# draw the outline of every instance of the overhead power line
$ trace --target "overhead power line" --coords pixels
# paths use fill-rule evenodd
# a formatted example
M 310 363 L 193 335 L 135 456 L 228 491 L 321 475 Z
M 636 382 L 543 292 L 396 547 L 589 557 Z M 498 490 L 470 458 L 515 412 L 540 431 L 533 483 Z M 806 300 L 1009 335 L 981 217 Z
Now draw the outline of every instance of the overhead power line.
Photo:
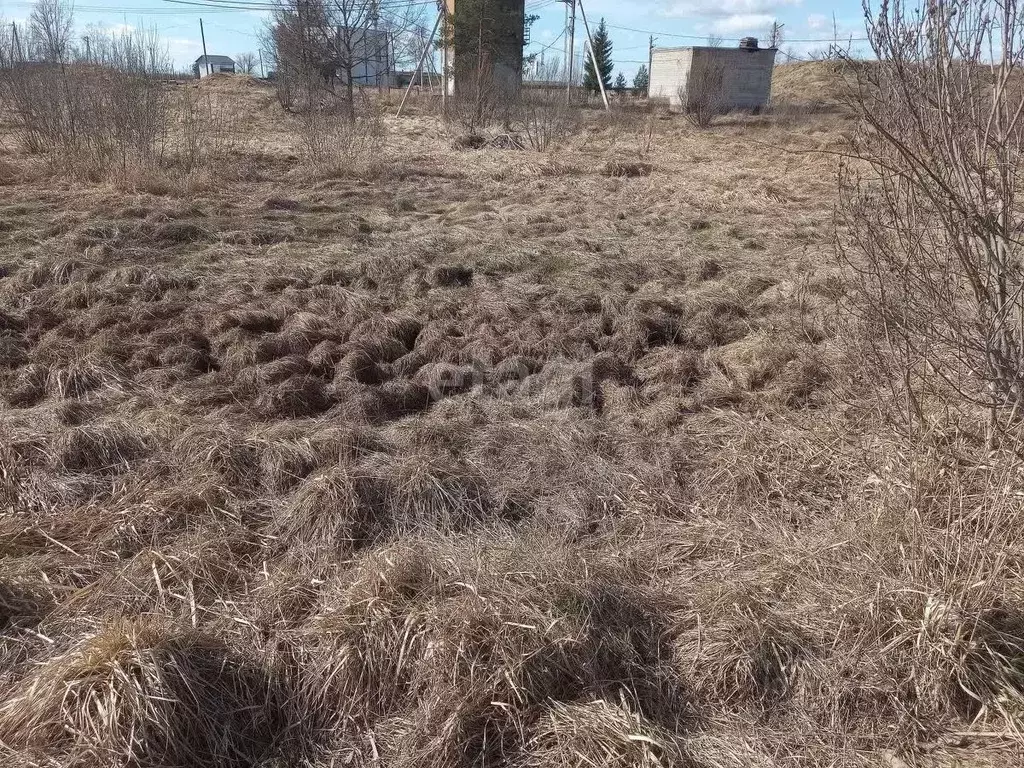
M 163 2 L 179 5 L 218 9 L 271 11 L 281 9 L 284 5 L 272 1 L 262 2 L 255 0 L 163 0 Z M 437 5 L 435 0 L 406 0 L 396 2 L 366 3 L 367 7 L 373 6 L 378 10 L 385 10 L 402 9 L 417 6 Z
M 146 16 L 180 15 L 201 12 L 189 10 L 190 7 L 201 8 L 203 14 L 218 13 L 232 13 L 248 11 L 272 11 L 281 8 L 283 4 L 268 0 L 162 0 L 170 5 L 183 7 L 147 7 L 123 5 L 102 5 L 76 4 L 73 10 L 89 13 L 101 13 L 105 12 Z M 419 6 L 436 6 L 436 0 L 382 0 L 375 5 L 379 10 L 391 10 Z M 10 6 L 34 7 L 34 0 L 6 0 Z
M 656 35 L 681 39 L 706 40 L 707 36 L 681 34 L 664 32 L 655 30 L 646 30 L 610 24 L 605 24 L 608 28 L 645 34 L 646 35 Z M 837 39 L 833 38 L 815 39 L 786 39 L 784 43 L 822 43 L 845 42 L 864 42 L 870 39 L 866 37 L 841 37 Z
M 544 46 L 534 53 L 538 54 L 542 53 L 553 47 L 560 42 L 564 37 L 566 33 L 564 29 L 551 43 Z

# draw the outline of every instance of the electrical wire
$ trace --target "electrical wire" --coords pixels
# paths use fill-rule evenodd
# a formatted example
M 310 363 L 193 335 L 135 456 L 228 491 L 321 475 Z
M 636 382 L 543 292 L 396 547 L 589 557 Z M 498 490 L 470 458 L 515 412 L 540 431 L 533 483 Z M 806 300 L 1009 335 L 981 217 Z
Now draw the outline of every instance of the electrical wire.
M 552 42 L 536 51 L 531 53 L 530 55 L 538 55 L 552 48 L 557 44 L 565 37 L 566 31 L 563 29 L 562 33 L 557 36 Z
M 706 40 L 708 36 L 691 35 L 665 32 L 661 31 L 647 30 L 610 24 L 606 24 L 607 28 L 651 35 L 678 38 L 683 39 Z M 870 40 L 866 37 L 851 38 L 837 39 L 833 38 L 821 39 L 787 39 L 783 41 L 786 43 L 823 43 L 846 42 L 862 42 Z
M 259 2 L 255 0 L 163 0 L 163 2 L 177 5 L 192 6 L 206 8 L 248 11 L 246 10 L 268 11 L 278 10 L 283 7 L 283 3 L 267 2 Z M 399 2 L 366 3 L 365 7 L 373 6 L 378 10 L 385 10 L 402 9 L 417 6 L 437 5 L 435 0 L 406 0 Z

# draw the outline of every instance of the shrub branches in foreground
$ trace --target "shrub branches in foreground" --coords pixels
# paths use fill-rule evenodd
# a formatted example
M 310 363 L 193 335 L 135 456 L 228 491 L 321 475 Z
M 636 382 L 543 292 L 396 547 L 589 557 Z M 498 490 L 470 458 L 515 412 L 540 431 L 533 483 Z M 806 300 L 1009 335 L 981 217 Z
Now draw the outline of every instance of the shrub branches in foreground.
M 922 417 L 921 398 L 931 396 L 962 405 L 983 404 L 991 409 L 993 424 L 1000 408 L 1018 409 L 1024 394 L 1024 274 L 1021 258 L 1021 154 L 1024 147 L 1024 94 L 1018 85 L 1024 60 L 1024 22 L 1017 3 L 956 0 L 938 5 L 894 1 L 869 14 L 870 43 L 879 63 L 848 62 L 857 82 L 851 100 L 864 126 L 841 175 L 843 221 L 850 228 L 844 256 L 860 278 L 853 309 L 862 317 L 876 343 L 875 360 L 907 392 L 906 419 L 912 422 Z

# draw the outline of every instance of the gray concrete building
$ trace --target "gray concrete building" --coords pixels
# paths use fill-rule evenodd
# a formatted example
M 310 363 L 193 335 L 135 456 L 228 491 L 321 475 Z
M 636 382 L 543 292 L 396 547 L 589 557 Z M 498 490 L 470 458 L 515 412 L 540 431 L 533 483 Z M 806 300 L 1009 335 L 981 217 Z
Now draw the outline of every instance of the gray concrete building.
M 758 48 L 756 39 L 746 37 L 737 48 L 699 46 L 655 49 L 652 54 L 649 93 L 651 100 L 667 101 L 673 109 L 690 109 L 698 99 L 714 98 L 722 111 L 737 109 L 758 109 L 766 107 L 770 103 L 772 74 L 777 50 Z

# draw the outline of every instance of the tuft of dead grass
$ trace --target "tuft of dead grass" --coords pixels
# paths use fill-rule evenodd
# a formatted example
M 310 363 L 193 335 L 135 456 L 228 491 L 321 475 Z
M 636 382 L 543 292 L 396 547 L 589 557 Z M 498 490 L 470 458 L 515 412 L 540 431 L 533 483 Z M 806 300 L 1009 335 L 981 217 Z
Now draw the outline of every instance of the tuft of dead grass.
M 653 167 L 650 163 L 639 161 L 633 161 L 613 160 L 607 162 L 602 170 L 603 175 L 611 177 L 624 177 L 628 178 L 643 177 L 649 176 L 653 172 Z
M 53 458 L 55 466 L 66 472 L 78 472 L 104 474 L 116 473 L 130 468 L 151 454 L 153 447 L 151 438 L 136 425 L 125 421 L 104 420 L 67 429 L 56 440 L 53 449 Z
M 250 766 L 267 757 L 280 727 L 275 711 L 277 695 L 267 671 L 232 654 L 221 642 L 193 631 L 164 626 L 152 620 L 109 625 L 74 648 L 48 661 L 12 692 L 0 709 L 0 741 L 29 756 L 55 756 L 66 765 L 86 765 L 96 760 L 121 764 Z

